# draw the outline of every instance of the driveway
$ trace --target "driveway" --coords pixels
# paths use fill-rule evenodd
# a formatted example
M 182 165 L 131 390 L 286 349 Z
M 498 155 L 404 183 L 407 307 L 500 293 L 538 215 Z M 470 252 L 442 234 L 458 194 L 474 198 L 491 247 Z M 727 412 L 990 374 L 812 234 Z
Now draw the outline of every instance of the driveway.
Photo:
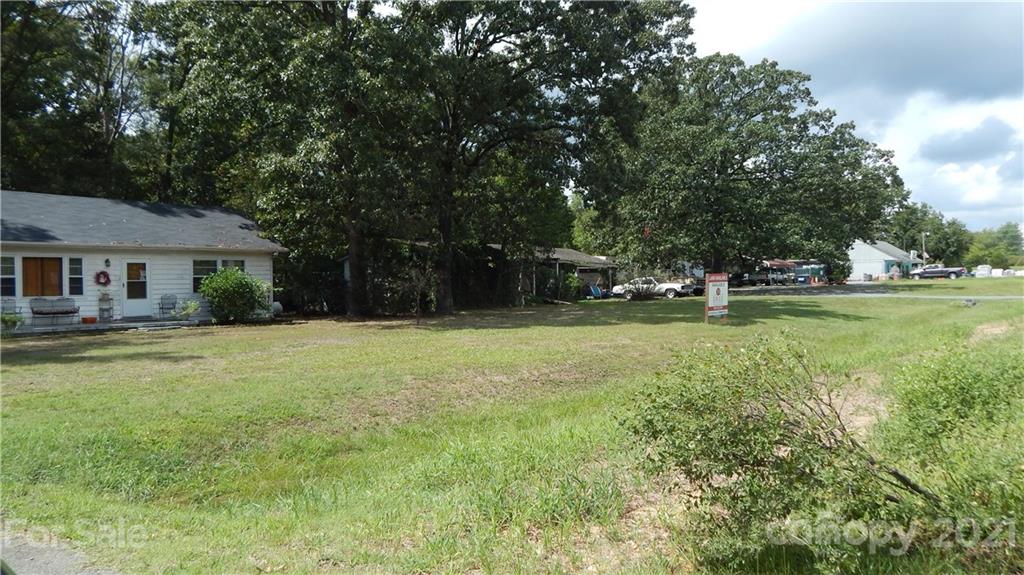
M 17 535 L 5 535 L 2 539 L 2 558 L 16 575 L 119 575 L 114 571 L 89 567 L 89 560 L 81 553 L 60 544 L 50 539 L 43 541 L 37 541 Z

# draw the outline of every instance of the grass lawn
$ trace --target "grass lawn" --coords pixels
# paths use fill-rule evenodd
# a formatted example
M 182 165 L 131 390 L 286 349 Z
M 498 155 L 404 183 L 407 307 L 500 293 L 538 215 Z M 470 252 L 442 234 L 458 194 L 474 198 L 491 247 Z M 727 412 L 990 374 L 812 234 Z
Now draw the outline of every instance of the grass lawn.
M 672 516 L 679 511 L 661 480 L 636 472 L 636 457 L 618 423 L 636 391 L 678 351 L 696 345 L 733 345 L 757 333 L 787 333 L 802 340 L 827 372 L 870 374 L 884 385 L 885 374 L 907 360 L 943 346 L 961 346 L 981 332 L 1019 338 L 1024 331 L 1024 301 L 984 301 L 971 308 L 943 300 L 747 296 L 733 300 L 727 325 L 703 325 L 701 299 L 645 302 L 602 302 L 468 313 L 441 319 L 355 323 L 324 320 L 255 327 L 196 328 L 162 332 L 8 340 L 2 347 L 2 512 L 5 519 L 49 529 L 101 562 L 128 572 L 467 572 L 680 571 L 689 567 L 687 552 L 673 541 Z M 983 293 L 1021 290 L 1024 283 L 1011 279 L 938 282 L 927 292 L 983 286 Z M 102 537 L 113 526 L 135 528 L 125 537 Z
M 877 282 L 889 291 L 926 295 L 964 295 L 968 297 L 972 295 L 1006 295 L 1024 297 L 1024 278 L 1015 277 L 995 278 L 972 278 L 968 277 L 955 280 L 941 279 L 934 279 L 889 281 Z

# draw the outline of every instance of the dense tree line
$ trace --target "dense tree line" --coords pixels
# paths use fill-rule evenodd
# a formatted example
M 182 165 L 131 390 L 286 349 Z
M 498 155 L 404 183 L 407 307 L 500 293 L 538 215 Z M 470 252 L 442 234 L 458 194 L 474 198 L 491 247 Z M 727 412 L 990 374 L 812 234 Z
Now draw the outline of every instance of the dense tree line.
M 286 271 L 323 275 L 325 263 L 347 258 L 349 277 L 347 309 L 354 315 L 376 310 L 402 288 L 392 281 L 414 258 L 431 260 L 437 311 L 448 312 L 457 304 L 455 271 L 465 250 L 488 243 L 498 245 L 499 285 L 512 286 L 534 248 L 567 243 L 571 217 L 562 192 L 588 151 L 588 129 L 604 121 L 627 127 L 635 114 L 637 86 L 686 54 L 691 10 L 681 3 L 600 3 L 464 2 L 375 4 L 370 2 L 156 3 L 106 1 L 94 3 L 4 3 L 3 8 L 3 185 L 15 189 L 229 206 L 249 213 L 292 250 Z M 314 277 L 294 277 L 295 283 L 317 284 Z
M 942 213 L 926 203 L 907 202 L 889 216 L 883 224 L 879 238 L 884 239 L 906 251 L 927 252 L 928 262 L 941 262 L 949 266 L 964 265 L 971 267 L 984 264 L 1002 268 L 1024 264 L 1024 239 L 1018 224 L 1008 222 L 994 229 L 985 229 L 974 232 L 969 231 L 961 220 L 954 218 L 946 218 Z
M 684 258 L 716 269 L 764 256 L 840 258 L 853 239 L 880 235 L 907 196 L 889 154 L 858 137 L 813 100 L 805 75 L 765 62 L 749 65 L 734 56 L 693 57 L 688 39 L 693 10 L 683 3 L 400 2 L 385 4 L 357 1 L 222 3 L 105 1 L 3 3 L 2 183 L 4 188 L 231 207 L 250 215 L 292 251 L 277 267 L 295 305 L 361 314 L 432 306 L 441 313 L 462 305 L 520 302 L 519 287 L 537 248 L 574 244 L 653 265 Z M 343 259 L 349 269 L 344 302 L 338 298 Z M 913 234 L 916 223 L 897 233 Z

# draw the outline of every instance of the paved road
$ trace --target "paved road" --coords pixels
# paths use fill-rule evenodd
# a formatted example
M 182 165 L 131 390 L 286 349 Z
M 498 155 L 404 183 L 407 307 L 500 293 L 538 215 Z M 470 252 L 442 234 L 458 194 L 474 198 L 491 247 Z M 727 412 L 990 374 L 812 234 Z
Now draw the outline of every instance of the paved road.
M 901 290 L 892 290 L 880 285 L 866 284 L 849 284 L 837 286 L 770 286 L 735 288 L 730 288 L 730 295 L 745 295 L 768 296 L 774 295 L 787 296 L 840 297 L 895 298 L 937 300 L 953 300 L 960 301 L 968 299 L 980 301 L 987 300 L 1024 301 L 1024 294 L 1014 295 L 928 294 Z
M 2 538 L 2 558 L 16 575 L 119 575 L 114 571 L 89 567 L 87 558 L 79 552 L 49 540 L 43 542 L 30 540 L 20 536 L 7 536 Z

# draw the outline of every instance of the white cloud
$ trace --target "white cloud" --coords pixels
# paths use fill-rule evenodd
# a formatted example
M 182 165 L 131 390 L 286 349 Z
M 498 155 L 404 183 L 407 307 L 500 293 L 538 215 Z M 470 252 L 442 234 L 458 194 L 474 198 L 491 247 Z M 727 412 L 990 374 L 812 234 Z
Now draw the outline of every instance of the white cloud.
M 912 192 L 912 199 L 929 203 L 949 216 L 963 220 L 973 229 L 996 226 L 1007 221 L 1021 221 L 1024 208 L 1024 182 L 1008 180 L 1000 175 L 1000 168 L 1013 159 L 1012 152 L 978 162 L 936 164 L 920 155 L 921 145 L 934 136 L 959 131 L 970 131 L 989 118 L 997 118 L 1012 126 L 1018 135 L 1017 147 L 1021 144 L 1019 135 L 1024 133 L 1024 116 L 1021 102 L 1009 99 L 975 102 L 950 102 L 936 93 L 919 93 L 907 99 L 902 109 L 887 125 L 878 140 L 881 146 L 893 150 L 902 175 Z
M 997 172 L 998 166 L 984 166 L 976 163 L 964 168 L 958 164 L 950 163 L 939 167 L 935 172 L 936 176 L 943 180 L 951 187 L 960 191 L 960 200 L 963 205 L 987 205 L 999 199 L 1001 186 Z
M 691 39 L 695 41 L 698 55 L 703 56 L 718 52 L 744 55 L 769 41 L 794 22 L 805 17 L 822 3 L 809 0 L 779 0 L 768 2 L 729 0 L 690 0 L 690 4 L 696 9 L 696 17 L 693 22 L 694 33 Z

